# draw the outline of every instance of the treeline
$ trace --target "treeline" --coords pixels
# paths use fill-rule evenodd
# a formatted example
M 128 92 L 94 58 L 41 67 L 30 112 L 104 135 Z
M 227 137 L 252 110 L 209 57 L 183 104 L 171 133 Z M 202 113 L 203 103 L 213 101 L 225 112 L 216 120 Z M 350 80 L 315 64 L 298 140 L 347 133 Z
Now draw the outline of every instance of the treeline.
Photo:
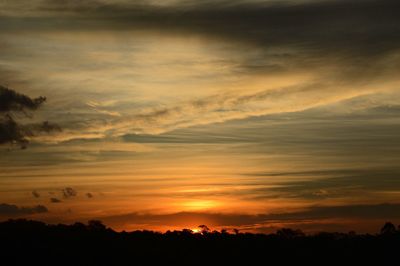
M 99 221 L 91 221 L 87 224 L 77 223 L 70 225 L 49 225 L 42 222 L 26 220 L 10 220 L 0 223 L 0 265 L 239 265 L 274 265 L 307 263 L 307 265 L 338 265 L 350 263 L 358 265 L 362 263 L 373 263 L 377 265 L 396 265 L 400 264 L 399 250 L 400 246 L 400 232 L 392 223 L 386 223 L 378 234 L 334 233 L 323 232 L 311 235 L 307 235 L 300 231 L 287 228 L 283 228 L 272 234 L 262 234 L 242 233 L 237 230 L 233 233 L 225 231 L 212 231 L 205 225 L 199 226 L 200 232 L 196 233 L 188 229 L 163 233 L 149 231 L 117 232 L 105 226 Z

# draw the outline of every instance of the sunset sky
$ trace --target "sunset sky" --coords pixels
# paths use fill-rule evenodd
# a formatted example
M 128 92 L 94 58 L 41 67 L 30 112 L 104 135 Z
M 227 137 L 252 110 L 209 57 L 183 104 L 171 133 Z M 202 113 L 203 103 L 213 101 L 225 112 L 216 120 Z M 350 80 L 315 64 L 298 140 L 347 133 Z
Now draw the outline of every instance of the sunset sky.
M 97 218 L 116 230 L 149 229 L 163 231 L 170 229 L 194 228 L 203 223 L 213 229 L 236 228 L 246 231 L 269 232 L 281 227 L 299 228 L 305 231 L 339 231 L 376 232 L 385 221 L 400 223 L 400 11 L 400 1 L 395 0 L 66 0 L 0 0 L 0 85 L 33 98 L 45 96 L 47 101 L 28 116 L 12 112 L 15 120 L 22 125 L 39 123 L 46 120 L 62 129 L 28 136 L 29 142 L 24 150 L 14 143 L 0 142 L 0 220 L 24 217 L 54 223 L 70 223 Z M 0 140 L 6 125 L 0 118 Z

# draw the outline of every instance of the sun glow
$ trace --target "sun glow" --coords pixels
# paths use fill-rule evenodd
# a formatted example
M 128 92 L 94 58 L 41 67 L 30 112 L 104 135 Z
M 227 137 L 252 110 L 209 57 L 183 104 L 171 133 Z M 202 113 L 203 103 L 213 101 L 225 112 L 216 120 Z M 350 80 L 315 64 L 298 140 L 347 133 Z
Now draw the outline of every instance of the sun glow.
M 183 207 L 188 210 L 193 211 L 208 210 L 213 208 L 217 206 L 219 204 L 213 200 L 195 200 L 193 201 L 188 201 L 183 203 Z

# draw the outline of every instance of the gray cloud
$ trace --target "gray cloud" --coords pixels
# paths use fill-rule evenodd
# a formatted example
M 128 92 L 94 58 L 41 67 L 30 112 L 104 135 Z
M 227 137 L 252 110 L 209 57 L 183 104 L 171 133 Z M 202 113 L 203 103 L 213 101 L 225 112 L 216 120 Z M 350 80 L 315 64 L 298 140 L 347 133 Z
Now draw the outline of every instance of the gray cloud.
M 285 220 L 300 219 L 318 219 L 339 218 L 372 219 L 389 220 L 393 219 L 398 220 L 400 217 L 400 204 L 380 204 L 376 205 L 355 205 L 333 206 L 326 207 L 320 206 L 315 206 L 305 211 L 291 213 L 273 214 L 269 215 L 270 218 L 275 219 Z
M 3 116 L 5 117 L 0 117 L 0 144 L 11 143 L 16 143 L 21 144 L 22 148 L 29 141 L 25 138 L 27 134 L 15 121 L 11 116 L 7 115 Z
M 238 118 L 238 112 L 242 117 L 269 113 L 268 108 L 252 113 L 246 104 L 264 100 L 270 104 L 285 99 L 297 99 L 300 103 L 283 102 L 276 108 L 269 112 L 302 110 L 320 104 L 324 99 L 336 101 L 353 96 L 349 91 L 355 90 L 360 95 L 368 93 L 372 86 L 364 86 L 368 81 L 393 80 L 400 63 L 398 55 L 400 44 L 400 19 L 394 11 L 399 7 L 398 1 L 390 0 L 357 0 L 343 1 L 305 1 L 300 3 L 291 1 L 210 1 L 204 2 L 192 1 L 162 6 L 149 4 L 148 0 L 133 3 L 109 1 L 40 1 L 33 5 L 31 12 L 37 12 L 37 16 L 26 17 L 16 14 L 12 19 L 3 16 L 3 27 L 12 30 L 32 28 L 40 30 L 47 29 L 56 31 L 82 29 L 87 30 L 102 29 L 128 32 L 137 29 L 164 34 L 174 33 L 186 36 L 193 34 L 248 46 L 233 50 L 237 53 L 241 51 L 258 51 L 249 56 L 244 54 L 235 71 L 253 74 L 295 73 L 306 70 L 316 74 L 318 80 L 304 86 L 288 88 L 274 88 L 261 92 L 235 97 L 219 95 L 171 106 L 156 108 L 149 112 L 144 112 L 115 119 L 99 117 L 90 120 L 90 114 L 85 114 L 87 118 L 84 122 L 66 123 L 72 132 L 66 132 L 62 140 L 81 137 L 90 131 L 87 137 L 101 138 L 107 135 L 121 135 L 131 132 L 157 134 L 177 128 Z M 374 90 L 381 91 L 385 89 L 385 84 L 379 82 Z M 169 120 L 163 124 L 160 120 Z
M 18 207 L 20 206 L 5 203 L 1 203 L 3 204 L 0 204 L 0 215 L 15 216 L 24 215 L 28 215 L 38 213 L 44 213 L 48 212 L 48 210 L 45 206 L 41 205 L 39 205 L 31 207 Z
M 23 125 L 16 120 L 16 114 L 21 114 L 25 117 L 31 118 L 33 116 L 27 111 L 33 111 L 39 108 L 46 100 L 46 98 L 41 96 L 37 98 L 31 98 L 6 87 L 0 86 L 0 144 L 13 143 L 20 144 L 22 148 L 29 142 L 27 138 L 32 136 L 36 133 L 40 132 L 44 132 L 48 133 L 54 131 L 61 131 L 60 127 L 47 121 L 39 124 Z
M 0 86 L 0 144 L 9 143 L 19 143 L 23 145 L 29 141 L 25 138 L 33 134 L 29 130 L 25 129 L 19 124 L 15 120 L 11 112 L 21 112 L 27 116 L 26 110 L 34 110 L 38 108 L 46 99 L 43 97 L 41 97 L 34 99 L 22 94 L 20 94 L 12 90 L 2 86 Z
M 46 97 L 40 97 L 33 99 L 25 95 L 18 93 L 15 91 L 5 87 L 1 86 L 0 87 L 0 112 L 21 111 L 25 111 L 26 109 L 33 110 L 37 109 L 38 108 L 46 101 Z
M 186 32 L 192 32 L 211 35 L 220 38 L 227 38 L 268 47 L 286 45 L 294 46 L 300 49 L 308 49 L 320 54 L 335 54 L 339 52 L 349 56 L 377 55 L 383 53 L 387 53 L 398 47 L 400 37 L 397 33 L 400 26 L 399 19 L 395 11 L 400 7 L 399 2 L 394 0 L 359 0 L 341 1 L 310 1 L 299 3 L 295 3 L 291 1 L 269 2 L 224 1 L 202 2 L 194 2 L 184 5 L 171 5 L 162 7 L 154 5 L 104 2 L 96 1 L 49 1 L 37 6 L 37 11 L 41 10 L 60 15 L 65 14 L 67 20 L 71 15 L 80 19 L 76 23 L 90 26 L 130 28 L 128 27 L 157 28 L 171 31 Z
M 277 179 L 274 187 L 253 189 L 249 191 L 245 193 L 254 199 L 260 200 L 264 198 L 270 198 L 277 197 L 309 199 L 313 200 L 317 199 L 332 198 L 354 197 L 362 195 L 366 196 L 370 193 L 383 193 L 400 190 L 400 181 L 398 178 L 400 170 L 396 168 L 391 169 L 389 165 L 385 168 L 342 169 L 329 169 L 309 171 L 295 172 L 263 173 L 254 173 L 249 176 L 254 176 L 267 178 L 279 178 L 298 177 L 299 181 L 295 179 L 291 181 L 281 182 Z
M 74 190 L 74 189 L 70 187 L 67 187 L 63 189 L 62 192 L 64 197 L 66 198 L 75 197 L 77 194 L 76 190 Z
M 32 192 L 33 197 L 38 198 L 40 197 L 40 193 L 35 190 L 33 191 Z
M 139 4 L 92 1 L 49 1 L 36 7 L 37 12 L 46 11 L 47 15 L 32 20 L 28 27 L 51 27 L 56 24 L 57 29 L 86 27 L 91 28 L 95 27 L 125 29 L 143 28 L 149 30 L 173 32 L 187 34 L 199 34 L 221 39 L 227 39 L 258 46 L 271 51 L 278 47 L 280 52 L 271 53 L 274 59 L 290 58 L 290 62 L 299 63 L 303 66 L 326 65 L 328 61 L 336 64 L 346 62 L 346 68 L 341 70 L 353 76 L 354 71 L 368 73 L 374 69 L 374 74 L 379 75 L 383 71 L 381 62 L 386 56 L 398 51 L 400 40 L 400 19 L 395 11 L 399 9 L 400 3 L 394 0 L 356 0 L 340 1 L 307 1 L 300 3 L 289 1 L 258 2 L 236 1 L 191 2 L 187 4 L 160 6 L 148 5 L 143 2 Z M 268 71 L 282 68 L 281 64 L 272 64 L 261 59 L 242 65 L 249 70 L 258 71 L 264 68 Z M 50 23 L 52 14 L 57 16 L 57 24 Z M 4 25 L 11 26 L 16 24 L 5 21 Z M 366 66 L 367 62 L 373 63 Z
M 60 199 L 52 197 L 51 199 L 50 197 L 50 202 L 53 203 L 61 203 L 62 201 Z

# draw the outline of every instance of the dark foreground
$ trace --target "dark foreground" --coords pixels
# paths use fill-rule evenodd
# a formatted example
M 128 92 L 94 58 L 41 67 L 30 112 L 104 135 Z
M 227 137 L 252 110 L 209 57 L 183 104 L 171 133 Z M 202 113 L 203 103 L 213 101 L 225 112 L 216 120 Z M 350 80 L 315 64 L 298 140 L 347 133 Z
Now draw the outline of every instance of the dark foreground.
M 305 235 L 301 232 L 289 229 L 282 229 L 273 234 L 266 235 L 262 234 L 234 233 L 210 231 L 204 225 L 202 233 L 194 233 L 188 230 L 169 232 L 163 234 L 149 231 L 123 232 L 119 233 L 107 228 L 99 221 L 92 221 L 87 225 L 79 223 L 72 225 L 47 225 L 38 221 L 16 220 L 0 222 L 0 265 L 135 265 L 264 265 L 281 265 L 307 263 L 304 265 L 346 265 L 350 263 L 357 265 L 364 263 L 379 265 L 400 265 L 400 233 L 392 224 L 387 223 L 377 235 L 360 235 L 353 233 L 344 234 L 340 233 L 321 233 L 313 235 Z

